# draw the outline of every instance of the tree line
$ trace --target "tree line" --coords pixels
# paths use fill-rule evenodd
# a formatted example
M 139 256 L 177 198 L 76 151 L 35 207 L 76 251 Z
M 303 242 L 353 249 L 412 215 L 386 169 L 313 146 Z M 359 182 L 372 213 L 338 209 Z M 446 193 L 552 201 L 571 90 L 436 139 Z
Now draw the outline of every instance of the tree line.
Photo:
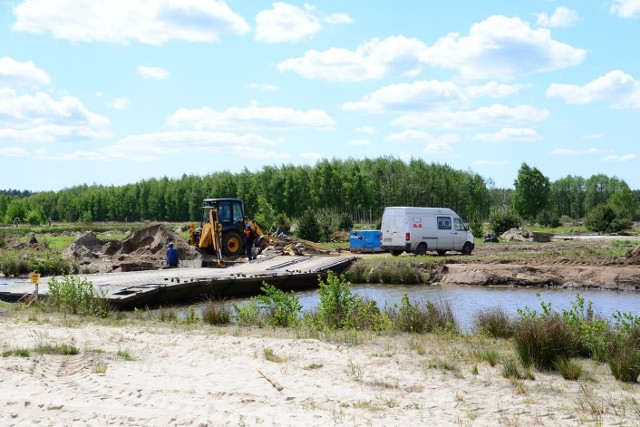
M 631 190 L 623 180 L 598 174 L 588 178 L 568 176 L 552 183 L 536 169 L 523 164 L 515 181 L 513 190 L 496 188 L 492 182 L 473 172 L 457 170 L 445 164 L 427 163 L 419 159 L 405 161 L 392 157 L 382 157 L 375 159 L 321 160 L 313 166 L 266 166 L 254 173 L 246 169 L 239 173 L 217 172 L 203 176 L 185 175 L 179 178 L 155 178 L 121 186 L 83 185 L 61 190 L 35 193 L 10 191 L 0 192 L 0 220 L 11 223 L 17 220 L 39 225 L 48 221 L 81 222 L 115 221 L 120 222 L 155 221 L 177 222 L 198 221 L 203 198 L 236 197 L 246 202 L 250 216 L 255 217 L 267 211 L 290 218 L 299 218 L 309 210 L 351 215 L 354 222 L 378 222 L 385 206 L 439 206 L 452 208 L 468 222 L 487 220 L 492 213 L 499 210 L 512 209 L 524 218 L 534 220 L 542 211 L 572 218 L 582 218 L 598 205 L 614 202 L 616 206 L 624 206 L 631 218 L 637 219 L 639 193 Z M 537 206 L 530 206 L 535 199 Z

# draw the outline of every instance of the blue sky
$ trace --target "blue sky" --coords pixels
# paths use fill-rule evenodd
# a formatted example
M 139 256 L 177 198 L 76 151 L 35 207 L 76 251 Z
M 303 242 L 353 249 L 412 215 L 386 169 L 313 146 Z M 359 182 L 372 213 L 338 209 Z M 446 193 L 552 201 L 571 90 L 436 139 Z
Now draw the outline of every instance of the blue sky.
M 512 187 L 521 163 L 526 162 L 553 180 L 570 175 L 586 177 L 599 173 L 624 179 L 632 189 L 640 188 L 639 146 L 640 117 L 640 0 L 512 1 L 359 1 L 292 2 L 183 0 L 0 0 L 0 189 L 57 190 L 81 184 L 121 185 L 146 179 L 228 171 L 259 170 L 265 165 L 314 164 L 320 159 L 375 158 L 385 156 L 447 164 L 456 169 L 474 171 L 502 188 Z

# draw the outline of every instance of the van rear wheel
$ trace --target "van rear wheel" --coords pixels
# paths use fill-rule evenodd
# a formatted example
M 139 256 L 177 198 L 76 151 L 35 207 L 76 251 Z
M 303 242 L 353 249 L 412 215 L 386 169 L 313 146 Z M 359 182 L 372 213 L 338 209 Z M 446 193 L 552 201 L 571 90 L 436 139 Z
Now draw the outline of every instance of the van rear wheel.
M 418 245 L 415 251 L 415 254 L 418 255 L 426 255 L 427 251 L 427 247 L 426 243 L 423 242 Z
M 401 254 L 403 252 L 399 250 L 391 250 L 391 255 L 393 256 L 397 256 Z
M 472 248 L 471 243 L 467 242 L 463 245 L 461 252 L 464 255 L 471 255 L 472 251 Z

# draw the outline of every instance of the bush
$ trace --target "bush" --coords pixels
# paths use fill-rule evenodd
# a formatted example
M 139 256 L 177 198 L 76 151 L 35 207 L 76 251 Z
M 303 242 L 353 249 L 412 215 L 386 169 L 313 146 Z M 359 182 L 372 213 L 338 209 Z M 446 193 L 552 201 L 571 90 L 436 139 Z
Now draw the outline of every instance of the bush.
M 544 210 L 538 214 L 536 218 L 536 222 L 542 226 L 547 227 L 557 227 L 561 225 L 559 217 L 557 214 L 549 210 Z
M 640 318 L 628 313 L 622 313 L 618 311 L 613 314 L 616 321 L 614 327 L 615 333 L 610 346 L 608 358 L 608 363 L 612 373 L 617 380 L 627 382 L 637 382 L 640 372 Z
M 457 322 L 450 306 L 447 302 L 441 302 L 435 305 L 432 301 L 427 301 L 423 304 L 410 301 L 406 292 L 402 297 L 400 307 L 394 306 L 389 315 L 395 327 L 399 330 L 404 332 L 425 333 L 436 331 L 443 331 L 458 332 Z
M 564 322 L 571 328 L 576 339 L 576 351 L 578 355 L 585 357 L 591 357 L 602 362 L 606 360 L 608 346 L 611 341 L 612 333 L 611 328 L 608 321 L 594 311 L 592 305 L 591 301 L 585 304 L 585 299 L 578 294 L 573 302 L 571 302 L 571 310 L 563 310 L 562 317 Z
M 484 235 L 484 227 L 481 221 L 477 220 L 475 220 L 470 223 L 469 228 L 470 226 L 470 230 L 474 237 L 480 237 Z
M 343 214 L 342 216 L 341 214 L 340 220 L 338 226 L 339 229 L 348 231 L 352 229 L 354 225 L 351 215 L 347 214 Z
M 241 326 L 255 325 L 260 327 L 264 325 L 264 318 L 261 314 L 261 309 L 257 298 L 253 297 L 246 304 L 240 305 L 233 303 L 233 307 L 237 323 Z
M 46 300 L 48 305 L 58 310 L 66 313 L 82 315 L 94 315 L 100 317 L 106 317 L 108 314 L 108 304 L 104 292 L 99 293 L 95 291 L 92 283 L 86 279 L 76 276 L 65 276 L 60 280 L 55 277 L 51 278 L 48 283 L 48 292 Z
M 538 369 L 550 370 L 555 367 L 554 363 L 560 358 L 570 359 L 575 353 L 575 340 L 573 332 L 557 313 L 548 313 L 541 316 L 522 316 L 514 322 L 514 340 L 515 348 L 523 366 L 532 366 Z
M 495 308 L 478 311 L 474 315 L 474 329 L 479 333 L 487 335 L 496 338 L 510 338 L 513 334 L 513 328 L 511 320 L 506 312 L 503 308 Z
M 504 209 L 495 212 L 491 214 L 489 219 L 490 227 L 494 234 L 500 235 L 512 228 L 516 228 L 521 227 L 522 223 L 522 219 L 511 209 Z
M 262 310 L 268 311 L 268 321 L 272 326 L 287 327 L 294 325 L 297 322 L 302 311 L 302 306 L 294 292 L 287 293 L 263 281 L 261 289 L 264 294 L 257 297 Z
M 303 214 L 299 221 L 298 234 L 300 238 L 314 242 L 318 242 L 322 240 L 323 236 L 322 229 L 312 209 L 307 209 Z
M 618 232 L 632 228 L 633 224 L 632 220 L 627 217 L 618 215 L 614 209 L 607 205 L 601 204 L 592 209 L 585 217 L 585 226 L 590 230 L 596 232 Z
M 202 320 L 206 323 L 213 325 L 228 325 L 231 321 L 231 315 L 229 310 L 226 304 L 218 304 L 214 301 L 208 301 L 205 306 L 202 312 Z
M 348 326 L 348 319 L 352 311 L 357 305 L 359 301 L 358 296 L 352 293 L 349 283 L 343 275 L 338 276 L 329 270 L 326 280 L 319 280 L 319 288 L 318 293 L 320 301 L 317 310 L 317 317 L 319 322 L 333 329 L 341 329 Z

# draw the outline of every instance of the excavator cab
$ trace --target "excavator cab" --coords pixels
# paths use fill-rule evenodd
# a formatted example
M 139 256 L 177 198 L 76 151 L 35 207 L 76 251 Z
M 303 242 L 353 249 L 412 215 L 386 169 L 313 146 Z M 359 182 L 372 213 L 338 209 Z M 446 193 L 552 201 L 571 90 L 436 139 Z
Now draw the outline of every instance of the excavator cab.
M 227 198 L 219 198 L 217 199 L 204 199 L 201 211 L 201 217 L 200 228 L 192 231 L 191 236 L 191 244 L 196 245 L 199 249 L 217 253 L 220 259 L 223 256 L 236 256 L 241 254 L 245 245 L 244 240 L 243 233 L 245 225 L 245 206 L 243 201 L 239 199 Z

